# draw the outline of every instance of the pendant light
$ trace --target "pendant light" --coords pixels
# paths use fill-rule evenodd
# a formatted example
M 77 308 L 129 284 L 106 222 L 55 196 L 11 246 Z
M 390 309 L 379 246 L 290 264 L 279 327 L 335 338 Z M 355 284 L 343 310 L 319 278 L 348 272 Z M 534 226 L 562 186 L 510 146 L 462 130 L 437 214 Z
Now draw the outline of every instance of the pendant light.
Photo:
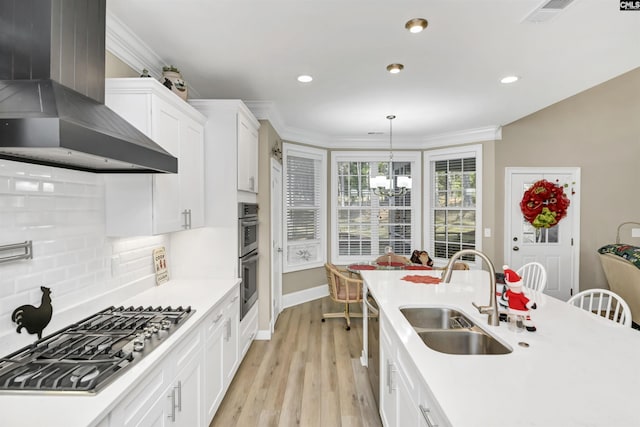
M 394 115 L 389 115 L 385 117 L 389 120 L 389 141 L 390 147 L 388 167 L 388 176 L 383 175 L 379 175 L 370 179 L 370 186 L 375 194 L 380 197 L 389 197 L 400 196 L 406 194 L 407 190 L 411 188 L 411 178 L 407 176 L 398 176 L 397 179 L 396 185 L 394 185 L 393 174 L 393 157 L 392 134 L 392 121 L 397 117 Z

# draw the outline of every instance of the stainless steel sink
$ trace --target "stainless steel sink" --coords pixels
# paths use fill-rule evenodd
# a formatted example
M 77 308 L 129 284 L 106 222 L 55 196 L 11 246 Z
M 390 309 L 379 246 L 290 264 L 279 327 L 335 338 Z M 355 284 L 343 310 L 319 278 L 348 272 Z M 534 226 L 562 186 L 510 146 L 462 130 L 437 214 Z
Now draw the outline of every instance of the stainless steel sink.
M 512 349 L 502 343 L 479 327 L 463 313 L 457 310 L 445 307 L 411 307 L 399 309 L 402 314 L 416 331 L 424 343 L 430 348 L 436 351 L 448 354 L 465 355 L 498 355 L 511 353 Z
M 416 308 L 401 308 L 400 311 L 413 327 L 419 329 L 456 329 L 473 327 L 474 323 L 462 313 L 456 310 L 444 307 L 418 307 Z
M 420 332 L 418 334 L 425 344 L 430 348 L 436 351 L 449 354 L 468 355 L 495 355 L 508 354 L 513 351 L 491 336 L 480 330 L 461 330 L 443 330 Z

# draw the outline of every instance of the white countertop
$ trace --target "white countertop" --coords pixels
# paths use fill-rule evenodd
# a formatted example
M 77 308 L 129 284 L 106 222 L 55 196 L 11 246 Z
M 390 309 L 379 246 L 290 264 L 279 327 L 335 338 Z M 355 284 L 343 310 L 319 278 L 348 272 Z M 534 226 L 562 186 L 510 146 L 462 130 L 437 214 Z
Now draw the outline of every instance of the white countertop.
M 470 304 L 487 305 L 489 296 L 488 272 L 484 271 L 454 271 L 451 284 L 414 284 L 400 279 L 407 274 L 437 275 L 441 272 L 391 271 L 362 271 L 362 276 L 386 317 L 453 426 L 494 427 L 536 426 L 553 427 L 586 426 L 621 427 L 640 425 L 640 410 L 636 405 L 640 396 L 640 332 L 618 325 L 546 295 L 528 295 L 537 301 L 538 308 L 531 311 L 532 319 L 537 328 L 536 332 L 511 332 L 503 321 L 498 327 L 488 326 L 486 315 L 482 315 Z M 400 306 L 450 306 L 462 311 L 482 328 L 511 347 L 513 352 L 506 355 L 450 355 L 437 352 L 427 347 L 399 311 Z M 522 341 L 531 346 L 525 349 L 517 344 Z
M 135 364 L 96 395 L 74 395 L 56 394 L 42 395 L 20 394 L 0 394 L 0 425 L 10 427 L 35 426 L 58 427 L 84 427 L 94 425 L 102 420 L 132 388 L 134 384 L 148 373 L 176 342 L 189 333 L 221 299 L 240 282 L 233 280 L 174 280 L 150 289 L 122 302 L 123 306 L 160 306 L 190 306 L 196 311 L 190 318 L 158 347 Z

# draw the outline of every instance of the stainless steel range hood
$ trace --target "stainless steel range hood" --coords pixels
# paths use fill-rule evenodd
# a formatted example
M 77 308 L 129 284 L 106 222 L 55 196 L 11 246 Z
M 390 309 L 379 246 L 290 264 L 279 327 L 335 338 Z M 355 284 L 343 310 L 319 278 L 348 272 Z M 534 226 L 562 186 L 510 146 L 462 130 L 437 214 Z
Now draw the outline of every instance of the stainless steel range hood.
M 104 105 L 105 25 L 106 0 L 0 0 L 0 158 L 85 171 L 105 173 L 177 173 L 178 160 L 137 129 Z

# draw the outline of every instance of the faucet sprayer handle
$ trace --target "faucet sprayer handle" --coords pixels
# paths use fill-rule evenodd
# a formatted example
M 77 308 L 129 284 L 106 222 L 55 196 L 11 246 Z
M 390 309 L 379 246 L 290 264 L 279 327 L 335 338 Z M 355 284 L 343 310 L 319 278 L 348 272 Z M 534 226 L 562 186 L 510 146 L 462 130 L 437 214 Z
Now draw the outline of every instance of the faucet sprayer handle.
M 472 305 L 482 314 L 486 314 L 490 313 L 492 308 L 489 306 L 479 306 L 474 302 L 472 302 Z

